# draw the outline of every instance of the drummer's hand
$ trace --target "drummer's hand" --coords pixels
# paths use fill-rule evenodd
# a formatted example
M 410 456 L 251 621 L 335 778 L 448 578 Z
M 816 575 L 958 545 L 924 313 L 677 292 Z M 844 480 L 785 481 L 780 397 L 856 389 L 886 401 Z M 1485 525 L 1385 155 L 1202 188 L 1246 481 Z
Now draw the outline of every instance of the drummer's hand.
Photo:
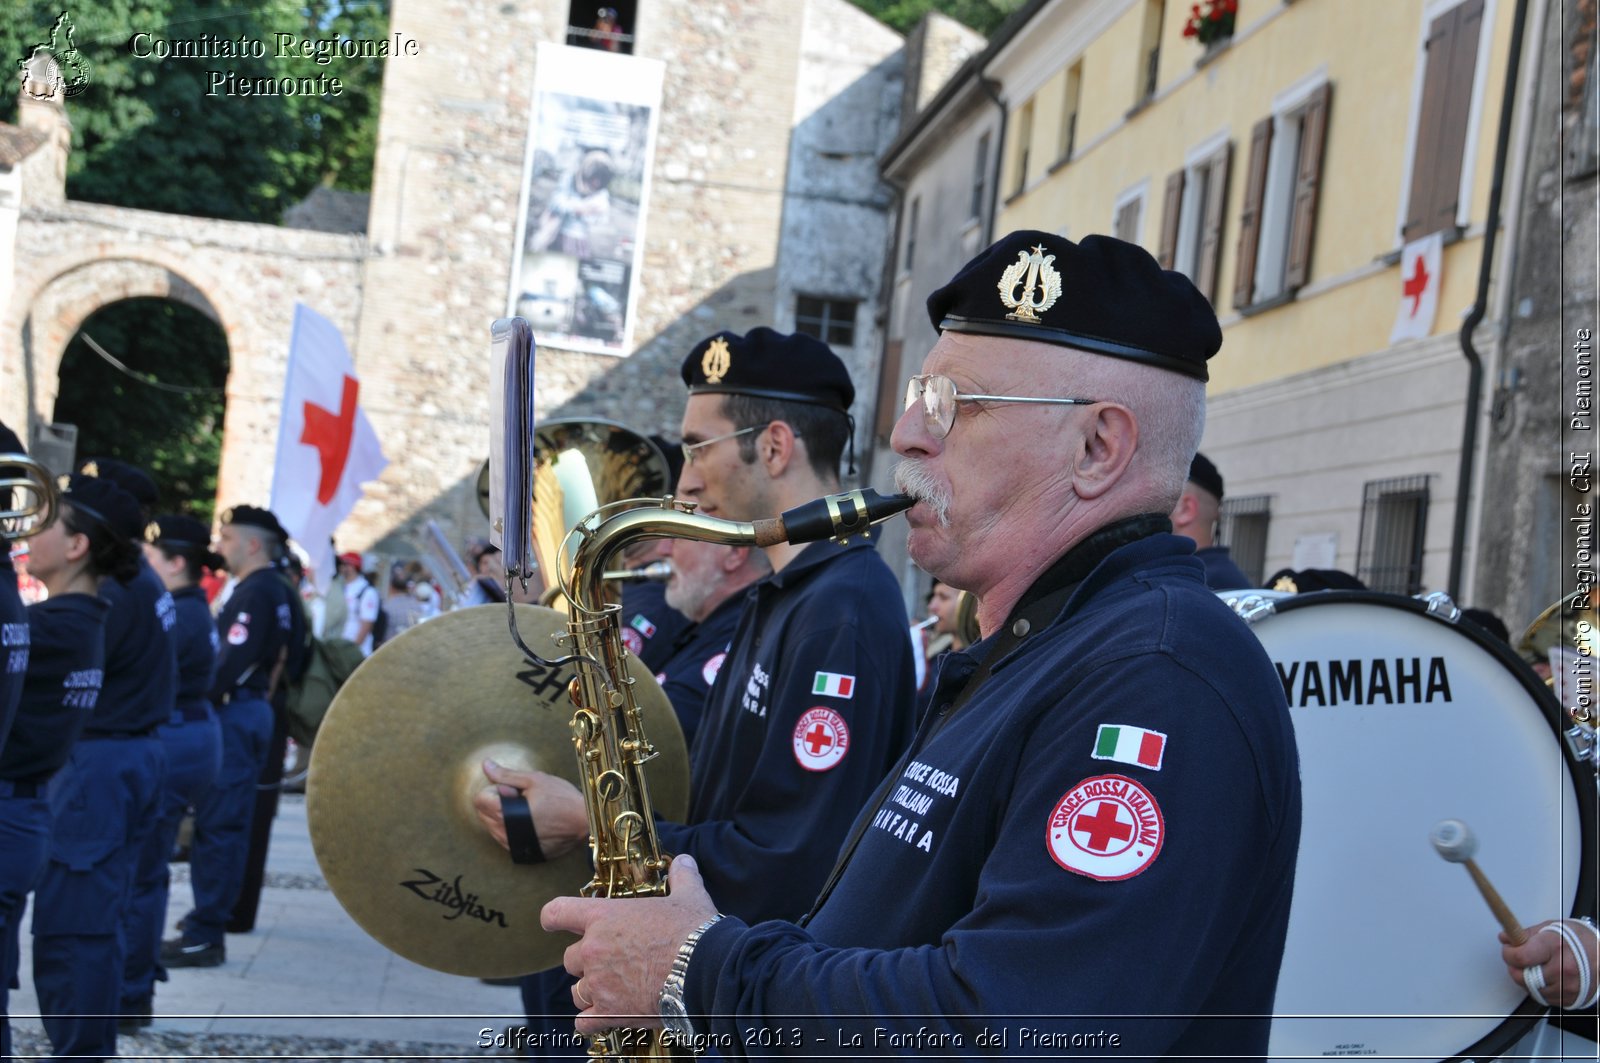
M 573 990 L 575 1003 L 582 1009 L 575 1022 L 579 1033 L 595 1033 L 618 1026 L 618 1017 L 626 1017 L 628 1027 L 660 1027 L 659 996 L 680 947 L 694 929 L 716 914 L 716 908 L 706 892 L 692 858 L 681 854 L 669 866 L 669 896 L 627 899 L 557 897 L 541 910 L 541 925 L 548 931 L 570 931 L 581 938 L 565 950 L 564 967 L 579 980 Z
M 1567 1008 L 1576 1003 L 1579 989 L 1579 972 L 1577 960 L 1560 933 L 1542 930 L 1554 920 L 1526 928 L 1527 940 L 1522 946 L 1512 946 L 1504 930 L 1498 935 L 1508 975 L 1517 986 L 1525 991 L 1524 969 L 1535 966 L 1542 967 L 1545 985 L 1542 994 L 1551 1005 Z M 1589 949 L 1590 970 L 1594 970 L 1596 937 L 1592 930 L 1575 923 L 1579 940 Z
M 528 800 L 540 846 L 547 859 L 555 859 L 588 839 L 587 811 L 583 797 L 572 784 L 561 778 L 540 772 L 525 772 L 503 767 L 492 760 L 484 760 L 483 771 L 493 785 L 480 790 L 474 797 L 474 809 L 485 830 L 503 847 L 509 848 L 506 836 L 501 797 L 522 794 Z

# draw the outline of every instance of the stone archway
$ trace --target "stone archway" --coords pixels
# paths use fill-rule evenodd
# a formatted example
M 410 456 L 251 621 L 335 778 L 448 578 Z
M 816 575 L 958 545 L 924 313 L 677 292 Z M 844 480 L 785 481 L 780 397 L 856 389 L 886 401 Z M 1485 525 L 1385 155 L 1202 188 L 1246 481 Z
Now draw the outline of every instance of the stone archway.
M 99 309 L 130 298 L 145 297 L 168 299 L 190 306 L 222 327 L 232 355 L 234 332 L 221 311 L 201 288 L 170 266 L 143 256 L 106 258 L 84 261 L 60 270 L 31 291 L 18 291 L 15 317 L 20 320 L 26 408 L 23 422 L 30 428 L 36 418 L 44 418 L 55 405 L 61 360 L 68 344 L 86 319 Z

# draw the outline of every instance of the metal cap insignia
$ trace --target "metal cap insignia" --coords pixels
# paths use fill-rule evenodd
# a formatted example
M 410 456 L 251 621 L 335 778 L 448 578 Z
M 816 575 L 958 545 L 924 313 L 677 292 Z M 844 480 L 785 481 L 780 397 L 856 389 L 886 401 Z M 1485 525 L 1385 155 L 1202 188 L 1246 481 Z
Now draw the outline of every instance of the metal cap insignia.
M 1042 245 L 1034 245 L 1031 253 L 1020 251 L 1018 260 L 1006 268 L 998 284 L 1001 302 L 1013 312 L 1007 314 L 1006 319 L 1028 323 L 1039 323 L 1040 319 L 1038 315 L 1050 309 L 1061 296 L 1062 282 L 1059 272 L 1052 267 L 1055 255 L 1045 255 Z
M 90 460 L 83 465 L 80 470 L 80 474 L 91 477 L 99 477 L 100 473 L 97 461 Z
M 160 540 L 160 527 L 157 522 L 151 521 L 146 526 L 144 533 L 144 538 L 145 542 L 154 544 Z
M 701 368 L 707 382 L 711 384 L 719 383 L 727 373 L 731 365 L 731 351 L 725 339 L 718 337 L 709 344 L 702 357 Z

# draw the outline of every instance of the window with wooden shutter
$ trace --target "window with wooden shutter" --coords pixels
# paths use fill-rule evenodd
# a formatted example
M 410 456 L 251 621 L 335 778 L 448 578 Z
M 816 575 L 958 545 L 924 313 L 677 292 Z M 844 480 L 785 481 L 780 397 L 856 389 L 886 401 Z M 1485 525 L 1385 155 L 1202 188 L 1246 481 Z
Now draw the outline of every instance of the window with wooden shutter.
M 1165 184 L 1162 227 L 1157 259 L 1163 269 L 1174 269 L 1176 265 L 1180 218 L 1186 172 L 1179 169 L 1169 176 Z
M 1424 84 L 1418 112 L 1409 191 L 1402 236 L 1406 242 L 1456 226 L 1468 120 L 1484 12 L 1484 0 L 1466 0 L 1431 21 L 1424 44 Z
M 1243 308 L 1250 305 L 1254 294 L 1254 281 L 1261 226 L 1261 213 L 1264 200 L 1274 120 L 1270 116 L 1257 122 L 1252 129 L 1244 203 L 1241 217 L 1233 301 L 1235 308 Z
M 895 338 L 887 340 L 879 375 L 877 408 L 875 412 L 874 429 L 875 438 L 880 445 L 887 445 L 902 408 L 904 383 L 901 378 L 903 355 L 903 339 Z
M 1200 227 L 1201 231 L 1195 265 L 1191 276 L 1196 286 L 1207 299 L 1215 304 L 1226 206 L 1227 186 L 1231 168 L 1232 143 L 1225 144 L 1223 150 L 1212 157 L 1205 169 L 1206 183 Z
M 1013 194 L 1020 193 L 1026 185 L 1032 144 L 1034 109 L 1033 101 L 1031 100 L 1022 108 L 1018 119 L 1015 164 L 1015 179 L 1013 185 Z
M 1114 207 L 1113 226 L 1113 235 L 1119 239 L 1132 243 L 1140 243 L 1140 233 L 1144 200 L 1142 190 L 1118 200 Z
M 1300 147 L 1289 236 L 1289 248 L 1283 286 L 1291 291 L 1305 285 L 1308 276 L 1323 164 L 1328 112 L 1331 98 L 1331 85 L 1324 83 L 1312 96 L 1300 116 Z

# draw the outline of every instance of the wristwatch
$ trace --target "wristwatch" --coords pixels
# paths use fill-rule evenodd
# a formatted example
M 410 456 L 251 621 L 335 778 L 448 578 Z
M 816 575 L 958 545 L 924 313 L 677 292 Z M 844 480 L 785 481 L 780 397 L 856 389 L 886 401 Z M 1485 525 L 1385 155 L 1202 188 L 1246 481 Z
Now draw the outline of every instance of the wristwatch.
M 695 1036 L 695 1030 L 688 1014 L 684 998 L 685 982 L 689 962 L 696 945 L 705 931 L 723 918 L 723 914 L 717 914 L 700 925 L 690 933 L 679 949 L 659 996 L 659 1012 L 665 1031 L 675 1039 L 690 1040 Z

